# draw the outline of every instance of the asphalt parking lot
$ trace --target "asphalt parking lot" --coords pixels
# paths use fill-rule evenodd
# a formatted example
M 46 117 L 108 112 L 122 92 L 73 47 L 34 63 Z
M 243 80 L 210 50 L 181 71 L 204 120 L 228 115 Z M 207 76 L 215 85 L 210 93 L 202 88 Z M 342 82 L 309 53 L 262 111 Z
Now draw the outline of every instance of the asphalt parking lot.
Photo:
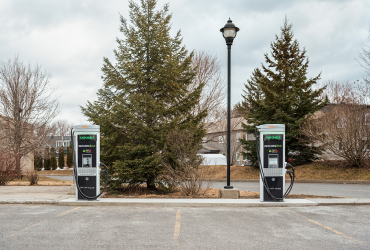
M 370 229 L 369 225 L 370 217 L 370 206 L 332 206 L 281 208 L 257 208 L 181 207 L 117 207 L 113 206 L 103 207 L 80 207 L 45 205 L 0 204 L 0 249 L 370 249 Z

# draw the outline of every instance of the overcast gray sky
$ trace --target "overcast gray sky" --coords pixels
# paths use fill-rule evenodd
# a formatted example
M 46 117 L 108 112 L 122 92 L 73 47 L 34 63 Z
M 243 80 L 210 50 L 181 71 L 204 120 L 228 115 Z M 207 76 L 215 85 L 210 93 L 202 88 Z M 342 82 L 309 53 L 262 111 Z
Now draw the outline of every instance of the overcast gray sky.
M 245 82 L 249 79 L 254 68 L 259 67 L 264 61 L 263 54 L 270 51 L 270 43 L 280 31 L 285 15 L 293 25 L 293 30 L 301 48 L 305 47 L 310 63 L 308 74 L 313 77 L 322 72 L 322 83 L 328 80 L 349 81 L 361 80 L 365 76 L 365 72 L 356 61 L 357 55 L 362 43 L 366 42 L 369 35 L 370 14 L 370 0 L 324 0 L 316 1 L 286 0 L 282 1 L 270 0 L 251 1 L 241 0 L 228 1 L 222 0 L 158 0 L 158 10 L 165 3 L 170 3 L 170 10 L 173 14 L 172 23 L 172 34 L 181 29 L 184 43 L 189 50 L 203 50 L 219 57 L 224 67 L 224 74 L 226 79 L 227 48 L 219 29 L 224 26 L 229 16 L 240 29 L 232 47 L 232 100 L 234 104 L 240 101 Z M 51 84 L 57 86 L 62 110 L 57 119 L 65 119 L 74 124 L 85 123 L 86 119 L 81 113 L 79 105 L 85 106 L 87 100 L 93 101 L 97 99 L 96 92 L 102 85 L 101 70 L 104 56 L 114 61 L 113 51 L 116 47 L 115 37 L 124 38 L 119 31 L 119 12 L 128 19 L 128 1 L 124 0 L 0 0 L 0 60 L 4 61 L 18 54 L 20 59 L 27 63 L 37 63 L 53 75 Z

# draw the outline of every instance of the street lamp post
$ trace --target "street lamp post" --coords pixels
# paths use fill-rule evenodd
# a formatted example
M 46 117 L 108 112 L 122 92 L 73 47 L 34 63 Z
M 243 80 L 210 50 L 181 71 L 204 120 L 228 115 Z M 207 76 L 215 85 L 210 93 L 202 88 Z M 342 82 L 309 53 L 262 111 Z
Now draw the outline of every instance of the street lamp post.
M 233 186 L 230 186 L 230 109 L 231 103 L 230 105 L 231 99 L 231 73 L 231 46 L 236 35 L 239 30 L 239 28 L 235 26 L 229 18 L 229 19 L 224 27 L 220 29 L 224 38 L 225 38 L 226 43 L 228 51 L 228 85 L 227 106 L 227 186 L 223 187 L 226 189 L 233 189 Z

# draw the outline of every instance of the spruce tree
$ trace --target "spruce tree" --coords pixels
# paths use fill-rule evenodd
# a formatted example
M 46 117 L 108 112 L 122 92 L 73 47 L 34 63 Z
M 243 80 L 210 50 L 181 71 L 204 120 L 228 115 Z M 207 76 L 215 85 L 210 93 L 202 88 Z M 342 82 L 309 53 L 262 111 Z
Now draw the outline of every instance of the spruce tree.
M 59 168 L 63 169 L 65 165 L 64 156 L 64 148 L 62 145 L 60 148 L 59 146 L 58 155 L 58 164 Z
M 67 148 L 67 156 L 66 163 L 69 168 L 71 168 L 73 164 L 72 151 L 72 145 L 69 145 Z
M 300 133 L 300 126 L 315 112 L 323 108 L 326 102 L 321 100 L 319 97 L 324 88 L 314 90 L 314 86 L 320 78 L 320 74 L 312 78 L 307 78 L 307 72 L 309 61 L 306 57 L 306 49 L 300 50 L 298 41 L 293 39 L 292 24 L 288 24 L 288 20 L 285 18 L 280 37 L 276 36 L 275 41 L 271 43 L 271 56 L 264 54 L 266 65 L 262 64 L 261 68 L 256 68 L 253 72 L 251 78 L 246 83 L 242 102 L 237 106 L 240 111 L 246 110 L 248 114 L 246 118 L 248 124 L 242 126 L 247 133 L 255 133 L 255 126 L 263 124 L 286 124 L 286 159 L 293 158 L 295 165 L 314 160 L 321 151 L 319 147 L 313 146 L 312 140 Z M 246 151 L 245 156 L 253 165 L 257 166 L 256 145 L 255 141 L 251 141 L 241 140 L 243 146 Z
M 141 0 L 140 6 L 133 1 L 129 1 L 130 19 L 130 25 L 124 17 L 119 18 L 121 22 L 120 31 L 124 34 L 124 39 L 117 39 L 118 49 L 114 50 L 117 63 L 113 64 L 108 58 L 104 58 L 103 73 L 103 87 L 97 92 L 98 100 L 92 103 L 88 102 L 86 107 L 82 107 L 82 112 L 95 124 L 101 125 L 101 159 L 109 166 L 109 170 L 116 178 L 110 182 L 110 186 L 119 188 L 124 181 L 133 184 L 146 183 L 148 189 L 155 189 L 155 181 L 163 171 L 163 165 L 161 161 L 164 157 L 175 165 L 174 157 L 166 148 L 167 133 L 177 128 L 181 130 L 186 129 L 192 132 L 195 143 L 200 143 L 205 133 L 201 120 L 206 114 L 205 111 L 193 117 L 191 110 L 198 103 L 203 84 L 190 92 L 186 89 L 192 82 L 196 72 L 191 67 L 193 52 L 189 54 L 182 42 L 180 31 L 172 38 L 170 34 L 170 24 L 171 16 L 168 12 L 168 4 L 164 5 L 163 10 L 155 11 L 156 0 Z
M 57 167 L 56 155 L 55 148 L 53 147 L 51 147 L 50 152 L 50 168 L 53 170 L 55 170 Z

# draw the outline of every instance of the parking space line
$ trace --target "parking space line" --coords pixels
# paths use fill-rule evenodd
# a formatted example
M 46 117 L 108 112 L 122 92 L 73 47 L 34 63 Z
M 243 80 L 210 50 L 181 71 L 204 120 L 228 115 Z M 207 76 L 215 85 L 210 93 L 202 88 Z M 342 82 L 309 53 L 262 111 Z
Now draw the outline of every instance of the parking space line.
M 355 239 L 345 234 L 334 229 L 324 225 L 318 222 L 308 218 L 304 216 L 303 215 L 291 210 L 292 209 L 283 208 L 279 208 L 281 209 L 288 210 L 288 211 L 293 213 L 299 216 L 304 218 L 309 221 L 324 228 L 341 236 L 356 242 L 361 244 L 365 244 L 363 242 Z
M 181 216 L 181 211 L 179 207 L 176 213 L 176 220 L 174 232 L 174 245 L 179 245 L 180 226 L 181 222 L 180 224 Z
M 0 242 L 11 237 L 16 236 L 16 235 L 28 230 L 36 226 L 48 221 L 49 220 L 53 218 L 55 218 L 59 216 L 61 216 L 68 213 L 78 209 L 82 207 L 77 207 L 75 208 L 70 210 L 57 215 L 50 218 L 34 224 L 28 227 L 24 228 L 13 234 L 7 236 L 0 239 Z
M 82 207 L 77 207 L 75 208 L 70 210 L 55 216 L 56 217 L 58 217 L 73 211 L 81 208 Z

